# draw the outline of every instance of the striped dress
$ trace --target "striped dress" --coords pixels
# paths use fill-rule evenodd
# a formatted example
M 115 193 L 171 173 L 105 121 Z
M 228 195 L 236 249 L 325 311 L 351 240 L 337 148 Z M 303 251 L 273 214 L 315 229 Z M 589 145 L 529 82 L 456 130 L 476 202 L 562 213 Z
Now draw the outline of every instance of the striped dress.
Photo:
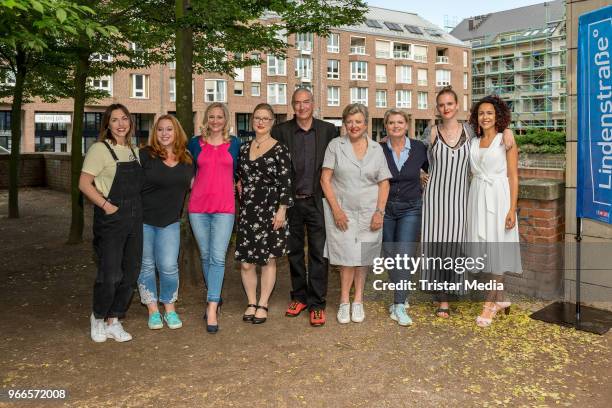
M 443 259 L 450 257 L 454 259 L 463 256 L 463 247 L 466 237 L 467 220 L 466 219 L 469 182 L 469 162 L 472 131 L 470 127 L 464 125 L 463 131 L 457 146 L 450 148 L 439 135 L 428 147 L 429 171 L 429 179 L 423 197 L 423 210 L 421 234 L 423 253 L 430 263 L 422 267 L 421 279 L 431 282 L 443 282 L 462 283 L 466 277 L 452 269 L 431 261 L 432 257 Z M 442 292 L 450 294 L 461 295 L 466 293 L 462 284 L 459 291 L 446 290 L 433 292 Z M 431 129 L 425 131 L 424 137 L 429 141 Z

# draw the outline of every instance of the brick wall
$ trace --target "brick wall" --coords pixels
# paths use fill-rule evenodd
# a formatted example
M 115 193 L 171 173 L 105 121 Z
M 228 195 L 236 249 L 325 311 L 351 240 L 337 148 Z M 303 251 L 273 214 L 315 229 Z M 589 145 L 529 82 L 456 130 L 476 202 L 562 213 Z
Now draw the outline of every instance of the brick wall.
M 19 187 L 36 187 L 45 186 L 45 164 L 44 155 L 40 153 L 24 153 L 21 157 L 19 180 Z M 9 183 L 9 161 L 10 155 L 6 154 L 2 154 L 0 157 L 0 189 L 8 189 Z
M 70 190 L 71 176 L 71 164 L 70 155 L 65 153 L 45 153 L 44 157 L 46 180 L 46 186 L 54 190 L 69 192 Z

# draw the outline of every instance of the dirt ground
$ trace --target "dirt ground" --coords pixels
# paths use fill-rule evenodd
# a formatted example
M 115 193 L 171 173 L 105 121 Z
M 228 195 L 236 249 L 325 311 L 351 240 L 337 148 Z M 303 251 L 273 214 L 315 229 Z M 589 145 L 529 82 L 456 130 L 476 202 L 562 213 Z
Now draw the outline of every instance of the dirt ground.
M 135 337 L 131 342 L 120 344 L 110 340 L 98 345 L 89 339 L 89 319 L 92 285 L 95 273 L 91 244 L 91 212 L 88 208 L 85 243 L 74 246 L 65 245 L 69 226 L 70 208 L 69 195 L 44 189 L 21 190 L 21 219 L 6 219 L 8 192 L 0 190 L 0 301 L 0 389 L 66 389 L 69 397 L 62 401 L 22 401 L 15 404 L 0 396 L 0 406 L 143 407 L 408 407 L 549 406 L 605 407 L 612 405 L 611 377 L 612 335 L 597 336 L 531 320 L 527 313 L 542 306 L 541 302 L 522 299 L 509 316 L 500 318 L 490 329 L 478 329 L 473 322 L 481 306 L 475 303 L 457 303 L 449 320 L 433 319 L 433 308 L 424 295 L 412 303 L 409 311 L 415 322 L 411 328 L 402 328 L 388 318 L 387 308 L 392 294 L 369 291 L 366 306 L 366 321 L 361 324 L 339 325 L 335 319 L 339 289 L 338 275 L 333 271 L 330 277 L 328 322 L 323 328 L 310 328 L 306 314 L 294 319 L 284 317 L 290 284 L 286 259 L 280 262 L 277 285 L 272 298 L 268 322 L 258 326 L 241 322 L 246 300 L 241 287 L 238 265 L 228 259 L 219 334 L 207 335 L 202 319 L 204 288 L 199 274 L 182 270 L 180 300 L 177 306 L 185 325 L 181 330 L 147 330 L 147 312 L 136 294 L 123 326 Z

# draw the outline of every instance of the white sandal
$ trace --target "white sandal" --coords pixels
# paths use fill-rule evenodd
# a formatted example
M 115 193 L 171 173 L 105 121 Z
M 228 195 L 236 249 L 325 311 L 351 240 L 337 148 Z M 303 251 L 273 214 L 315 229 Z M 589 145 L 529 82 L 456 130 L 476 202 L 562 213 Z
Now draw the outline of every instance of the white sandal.
M 511 302 L 496 302 L 491 306 L 484 306 L 483 309 L 491 310 L 492 314 L 490 318 L 486 318 L 481 316 L 476 317 L 476 325 L 482 328 L 485 328 L 490 326 L 498 311 L 503 310 L 506 315 L 508 315 L 510 311 Z

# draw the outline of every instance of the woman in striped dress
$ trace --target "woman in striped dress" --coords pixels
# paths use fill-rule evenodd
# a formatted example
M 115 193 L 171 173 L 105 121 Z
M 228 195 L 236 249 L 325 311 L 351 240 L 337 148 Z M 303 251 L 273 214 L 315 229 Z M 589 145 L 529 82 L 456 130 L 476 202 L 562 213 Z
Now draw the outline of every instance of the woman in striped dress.
M 436 257 L 442 259 L 449 257 L 454 258 L 461 255 L 461 247 L 465 240 L 468 191 L 469 157 L 470 141 L 473 134 L 471 127 L 459 123 L 456 117 L 459 110 L 457 94 L 449 87 L 445 87 L 436 95 L 436 107 L 442 119 L 442 123 L 427 129 L 424 135 L 428 143 L 429 179 L 423 198 L 423 213 L 421 234 L 425 259 Z M 444 269 L 444 265 L 430 263 L 422 268 L 422 279 L 429 284 L 455 284 L 463 282 L 463 275 L 451 268 Z M 425 291 L 434 293 L 439 305 L 435 315 L 444 318 L 449 318 L 448 295 L 464 295 L 463 285 L 457 285 L 458 290 L 452 290 L 431 286 Z

